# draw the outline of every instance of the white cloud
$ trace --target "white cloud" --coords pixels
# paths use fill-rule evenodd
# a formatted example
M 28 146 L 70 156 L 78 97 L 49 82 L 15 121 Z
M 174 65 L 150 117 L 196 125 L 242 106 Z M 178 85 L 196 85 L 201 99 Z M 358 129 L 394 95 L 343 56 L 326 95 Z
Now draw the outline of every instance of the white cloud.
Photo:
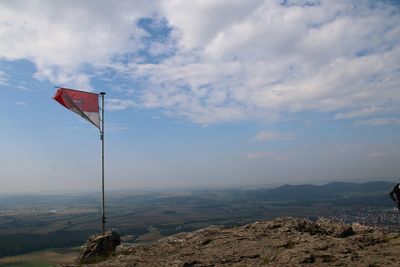
M 388 114 L 396 114 L 400 113 L 400 108 L 398 107 L 393 106 L 389 105 L 388 106 L 382 105 L 381 107 L 371 106 L 358 109 L 354 109 L 349 111 L 341 112 L 335 114 L 334 118 L 338 120 L 353 119 L 357 119 L 361 118 L 366 117 L 380 116 Z
M 17 101 L 16 104 L 18 106 L 28 106 L 28 103 L 24 101 Z
M 115 132 L 128 130 L 128 127 L 123 125 L 121 125 L 114 123 L 110 123 L 112 124 L 105 123 L 105 130 L 108 132 Z
M 124 110 L 131 107 L 135 107 L 135 105 L 133 101 L 132 100 L 118 99 L 106 99 L 105 102 L 105 109 L 111 111 Z
M 178 38 L 180 46 L 185 50 L 189 50 L 201 46 L 210 42 L 221 32 L 232 25 L 241 21 L 251 15 L 263 1 L 259 0 L 244 1 L 238 0 L 222 0 L 218 1 L 200 0 L 195 1 L 167 0 L 162 2 L 161 8 L 163 13 L 174 28 L 175 34 Z
M 400 120 L 399 118 L 391 117 L 384 117 L 382 118 L 374 118 L 362 120 L 355 121 L 355 123 L 354 124 L 358 126 L 365 125 L 373 126 L 392 125 L 398 125 L 400 124 Z
M 357 151 L 361 149 L 362 147 L 362 145 L 358 144 L 353 144 L 349 143 L 351 144 L 337 144 L 332 147 L 332 152 L 341 154 L 344 153 L 348 153 L 352 151 Z
M 359 110 L 353 110 L 353 111 L 337 113 L 334 117 L 336 119 L 351 119 L 357 117 L 363 117 L 372 115 L 377 113 L 380 109 L 374 106 L 370 106 L 372 107 L 366 107 Z
M 384 156 L 386 154 L 383 152 L 370 152 L 369 154 L 368 152 L 368 157 L 371 158 L 380 158 Z
M 148 12 L 152 1 L 135 1 L 134 5 L 131 1 L 34 1 L 15 1 L 2 1 L 0 5 L 0 33 L 2 37 L 0 43 L 0 58 L 8 60 L 28 59 L 35 63 L 37 70 L 36 77 L 49 79 L 54 82 L 64 84 L 74 84 L 88 87 L 90 76 L 81 70 L 84 64 L 94 65 L 109 62 L 112 56 L 116 54 L 135 51 L 138 47 L 138 41 L 144 33 L 135 24 L 136 20 Z
M 281 153 L 265 152 L 252 152 L 246 154 L 245 157 L 250 160 L 254 160 L 262 158 L 266 158 L 274 160 L 278 160 L 287 159 L 291 156 L 288 154 Z
M 8 76 L 7 75 L 5 72 L 0 70 L 0 85 L 7 85 Z
M 389 159 L 393 159 L 393 158 L 397 157 L 398 153 L 399 146 L 393 143 L 391 144 L 379 144 L 357 143 L 348 143 L 346 144 L 336 144 L 331 147 L 330 151 L 326 151 L 325 153 L 328 154 L 332 153 L 338 157 L 342 158 L 340 157 L 348 156 L 356 158 L 381 158 L 385 157 Z
M 127 91 L 124 99 L 107 101 L 107 109 L 114 110 L 130 108 L 159 109 L 167 115 L 205 124 L 244 120 L 276 120 L 302 112 L 334 113 L 336 119 L 352 119 L 360 117 L 368 119 L 382 112 L 393 118 L 400 110 L 389 109 L 400 105 L 400 77 L 399 73 L 400 51 L 400 16 L 399 7 L 388 2 L 354 1 L 316 1 L 314 5 L 309 5 L 307 1 L 290 1 L 285 5 L 278 1 L 253 0 L 249 1 L 166 0 L 154 2 L 108 1 L 24 1 L 2 2 L 0 10 L 0 58 L 9 60 L 28 59 L 36 64 L 38 71 L 35 77 L 63 84 L 75 84 L 90 88 L 91 77 L 101 76 L 109 70 L 116 72 L 129 85 L 140 81 L 143 85 L 135 90 L 135 99 Z M 139 18 L 151 16 L 157 21 L 165 21 L 172 30 L 165 40 L 150 40 L 150 44 L 144 43 L 142 37 L 151 35 L 136 24 Z M 156 63 L 146 61 L 146 57 L 134 53 L 145 47 L 152 56 L 162 56 Z M 161 22 L 156 27 L 166 27 Z
M 380 110 L 400 104 L 398 63 L 400 59 L 400 29 L 400 16 L 395 7 L 381 3 L 379 7 L 373 8 L 366 2 L 321 1 L 321 5 L 309 6 L 294 5 L 288 7 L 272 1 L 253 1 L 239 16 L 237 8 L 221 8 L 221 3 L 217 4 L 205 1 L 191 2 L 193 9 L 187 7 L 187 3 L 183 1 L 164 2 L 166 18 L 178 34 L 179 49 L 177 55 L 158 64 L 130 64 L 129 69 L 135 78 L 142 76 L 149 77 L 150 86 L 142 92 L 141 102 L 145 108 L 159 108 L 167 110 L 169 114 L 201 123 L 213 123 L 227 121 L 255 119 L 270 120 L 304 111 L 328 112 L 346 110 L 363 110 L 366 117 L 370 107 Z M 219 16 L 225 19 L 224 23 L 217 20 Z M 207 21 L 192 18 L 207 17 Z M 347 116 L 337 114 L 337 118 Z M 216 25 L 208 26 L 211 21 Z
M 295 136 L 291 133 L 280 132 L 274 131 L 262 131 L 257 134 L 254 139 L 257 141 L 263 141 L 282 140 L 292 140 L 294 137 Z

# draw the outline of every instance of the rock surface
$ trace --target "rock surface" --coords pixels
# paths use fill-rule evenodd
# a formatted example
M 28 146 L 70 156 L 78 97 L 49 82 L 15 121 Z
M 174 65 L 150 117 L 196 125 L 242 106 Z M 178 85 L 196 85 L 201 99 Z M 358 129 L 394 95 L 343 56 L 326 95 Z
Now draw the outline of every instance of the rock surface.
M 101 234 L 92 235 L 94 236 L 89 237 L 85 244 L 81 247 L 80 254 L 77 259 L 76 262 L 80 264 L 90 263 L 94 263 L 105 259 L 114 253 L 116 248 L 121 242 L 120 236 L 116 232 L 109 231 L 104 234 L 104 236 Z
M 182 267 L 197 266 L 400 266 L 400 236 L 394 233 L 390 234 L 385 234 L 377 230 L 359 225 L 350 226 L 323 219 L 313 222 L 304 219 L 286 218 L 279 218 L 272 221 L 258 222 L 240 227 L 230 228 L 211 227 L 188 233 L 181 233 L 161 240 L 154 244 L 126 246 L 118 246 L 115 255 L 105 261 L 89 266 L 178 266 Z

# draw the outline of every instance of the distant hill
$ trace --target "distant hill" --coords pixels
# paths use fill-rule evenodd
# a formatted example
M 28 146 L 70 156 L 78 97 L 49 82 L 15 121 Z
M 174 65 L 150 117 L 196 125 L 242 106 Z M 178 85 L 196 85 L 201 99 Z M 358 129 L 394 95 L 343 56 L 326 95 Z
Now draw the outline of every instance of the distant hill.
M 393 187 L 394 183 L 392 182 L 380 181 L 376 181 L 378 182 L 357 183 L 343 182 L 333 182 L 323 185 L 319 186 L 321 190 L 325 190 L 327 192 L 335 192 L 336 194 L 340 193 L 349 192 L 371 192 L 382 191 L 389 192 L 389 190 Z
M 259 199 L 274 201 L 308 201 L 331 200 L 338 200 L 351 198 L 352 199 L 361 199 L 368 200 L 368 198 L 379 199 L 379 201 L 390 202 L 387 195 L 394 184 L 391 182 L 379 181 L 381 182 L 354 183 L 348 182 L 333 182 L 323 185 L 311 185 L 307 184 L 301 185 L 285 185 L 272 189 L 266 189 L 252 190 L 247 192 L 249 196 L 252 196 Z

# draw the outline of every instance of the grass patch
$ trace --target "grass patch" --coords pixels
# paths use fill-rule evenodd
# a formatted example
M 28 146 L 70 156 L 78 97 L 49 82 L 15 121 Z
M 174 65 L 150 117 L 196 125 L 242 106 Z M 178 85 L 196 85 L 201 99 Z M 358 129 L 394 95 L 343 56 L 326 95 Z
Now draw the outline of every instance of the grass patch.
M 72 248 L 71 248 L 69 253 L 67 253 L 67 249 L 63 250 L 63 251 L 45 250 L 37 252 L 15 256 L 0 258 L 0 267 L 43 267 L 56 266 L 60 264 L 69 264 L 73 263 L 79 252 Z
M 16 262 L 12 262 L 1 264 L 0 263 L 0 267 L 52 267 L 56 265 L 47 262 L 41 261 L 18 261 Z

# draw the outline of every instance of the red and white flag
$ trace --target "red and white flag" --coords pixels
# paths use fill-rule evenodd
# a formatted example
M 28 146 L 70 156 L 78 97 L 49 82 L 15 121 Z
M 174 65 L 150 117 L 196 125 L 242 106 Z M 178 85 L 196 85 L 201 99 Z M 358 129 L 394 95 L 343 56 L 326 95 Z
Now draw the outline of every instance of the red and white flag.
M 59 88 L 56 92 L 53 98 L 55 100 L 68 109 L 76 113 L 100 129 L 100 122 L 98 94 L 64 88 Z

